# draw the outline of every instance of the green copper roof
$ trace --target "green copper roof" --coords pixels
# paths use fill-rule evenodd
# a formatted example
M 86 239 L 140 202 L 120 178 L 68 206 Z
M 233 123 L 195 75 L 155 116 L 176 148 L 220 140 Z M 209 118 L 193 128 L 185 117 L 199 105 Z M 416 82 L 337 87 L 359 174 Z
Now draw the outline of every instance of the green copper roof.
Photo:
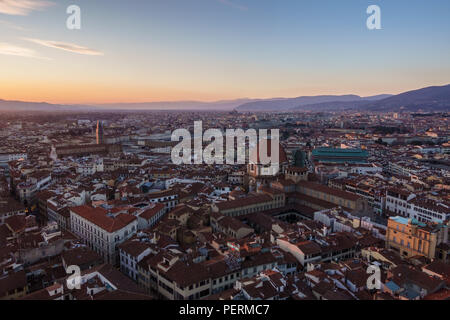
M 315 160 L 323 162 L 338 162 L 361 163 L 367 163 L 368 152 L 366 150 L 358 149 L 351 149 L 329 148 L 316 148 L 311 152 Z

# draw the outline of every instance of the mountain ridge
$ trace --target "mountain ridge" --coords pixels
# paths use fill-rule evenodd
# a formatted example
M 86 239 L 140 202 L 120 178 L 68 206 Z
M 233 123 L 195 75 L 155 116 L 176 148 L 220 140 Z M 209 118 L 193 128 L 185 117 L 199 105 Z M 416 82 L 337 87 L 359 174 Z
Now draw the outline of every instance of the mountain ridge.
M 450 110 L 450 84 L 440 86 L 432 86 L 409 91 L 365 105 L 364 108 L 370 111 L 404 110 L 405 111 L 417 111 L 421 110 L 428 111 L 432 110 L 435 111 L 443 111 Z
M 350 94 L 341 95 L 302 96 L 294 98 L 283 98 L 255 99 L 247 98 L 215 101 L 211 102 L 193 101 L 168 101 L 133 103 L 118 103 L 83 105 L 71 104 L 53 104 L 46 102 L 30 102 L 14 100 L 0 100 L 0 111 L 111 111 L 126 110 L 133 111 L 156 110 L 169 110 L 202 111 L 208 110 L 215 111 L 231 111 L 235 110 L 241 112 L 288 111 L 334 111 L 338 110 L 395 111 L 445 111 L 450 110 L 450 84 L 442 86 L 432 86 L 405 92 L 395 95 L 386 94 L 364 97 Z
M 262 101 L 247 103 L 238 107 L 237 110 L 241 112 L 282 111 L 326 111 L 347 110 L 370 111 L 421 111 L 445 111 L 450 110 L 450 85 L 444 85 L 442 86 L 432 86 L 404 92 L 396 95 L 379 95 L 367 97 L 362 97 L 355 95 L 331 96 L 299 97 L 286 100 L 280 100 Z

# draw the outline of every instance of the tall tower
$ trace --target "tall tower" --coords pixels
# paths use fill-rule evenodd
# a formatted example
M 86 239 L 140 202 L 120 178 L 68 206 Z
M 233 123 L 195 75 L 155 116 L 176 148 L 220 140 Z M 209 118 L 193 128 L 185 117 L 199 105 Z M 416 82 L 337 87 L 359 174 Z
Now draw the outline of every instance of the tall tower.
M 57 159 L 57 155 L 56 148 L 55 149 L 54 145 L 52 145 L 51 148 L 50 158 L 54 161 L 58 160 Z
M 96 138 L 97 144 L 104 144 L 104 133 L 103 122 L 99 120 L 97 121 Z

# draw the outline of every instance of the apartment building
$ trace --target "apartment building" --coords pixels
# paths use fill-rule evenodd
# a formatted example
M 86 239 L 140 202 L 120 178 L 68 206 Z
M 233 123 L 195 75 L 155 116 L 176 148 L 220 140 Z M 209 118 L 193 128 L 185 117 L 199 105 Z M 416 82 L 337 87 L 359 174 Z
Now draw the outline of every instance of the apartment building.
M 69 208 L 72 207 L 84 205 L 86 202 L 86 192 L 83 190 L 81 190 L 77 192 L 72 191 L 61 194 L 56 195 L 47 200 L 47 217 L 49 221 L 53 221 L 57 222 L 60 228 L 64 230 L 70 230 L 70 215 Z
M 321 258 L 322 251 L 319 245 L 312 241 L 306 241 L 296 244 L 291 243 L 287 239 L 283 239 L 281 238 L 276 240 L 277 245 L 284 251 L 292 254 L 299 262 L 302 266 L 306 266 L 311 263 L 321 262 L 322 256 Z
M 227 263 L 223 260 L 218 262 L 214 261 L 210 264 L 205 264 L 208 268 L 210 272 L 211 282 L 211 294 L 219 293 L 229 289 L 233 287 L 237 280 L 241 279 L 241 271 L 232 268 L 230 269 Z
M 253 277 L 263 271 L 273 269 L 277 267 L 277 259 L 270 251 L 266 252 L 255 252 L 242 258 L 237 254 L 230 254 L 223 258 L 218 258 L 210 260 L 205 260 L 201 257 L 195 260 L 189 261 L 183 258 L 171 251 L 163 251 L 143 260 L 137 264 L 139 273 L 138 284 L 149 293 L 158 294 L 160 298 L 172 300 L 186 300 L 201 299 L 220 292 L 233 288 L 235 282 L 241 279 Z
M 48 221 L 52 222 L 56 222 L 61 229 L 64 230 L 70 229 L 70 213 L 69 209 L 66 204 L 57 203 L 50 200 L 48 200 L 47 211 Z
M 385 211 L 386 193 L 382 188 L 384 188 L 380 185 L 376 185 L 376 180 L 372 179 L 362 181 L 345 179 L 332 179 L 328 181 L 328 185 L 332 188 L 340 189 L 344 191 L 350 192 L 367 199 L 368 205 L 372 208 L 374 212 L 381 215 Z
M 153 252 L 148 243 L 143 242 L 138 239 L 134 241 L 131 240 L 121 244 L 119 247 L 120 261 L 120 271 L 129 277 L 136 282 L 138 282 L 139 273 L 138 270 L 138 263 L 142 261 L 146 257 Z
M 404 190 L 397 188 L 389 188 L 386 192 L 386 207 L 387 211 L 392 213 L 396 215 L 400 215 L 404 217 L 409 217 L 408 209 L 412 206 L 407 202 L 413 199 L 416 195 Z
M 355 257 L 359 251 L 356 240 L 343 232 L 341 233 L 337 233 L 321 239 L 299 241 L 282 236 L 274 240 L 281 250 L 291 253 L 304 268 L 310 264 L 322 262 L 329 262 L 350 259 Z
M 386 201 L 386 209 L 391 212 L 411 219 L 415 219 L 420 222 L 429 223 L 427 222 L 438 223 L 444 223 L 450 219 L 450 203 L 443 201 L 438 202 L 438 201 L 427 199 L 397 188 L 391 188 L 387 190 Z
M 29 205 L 33 203 L 37 200 L 37 193 L 41 190 L 45 189 L 47 187 L 51 184 L 51 174 L 48 172 L 33 172 L 26 175 L 26 181 L 21 182 L 17 184 L 16 189 L 16 195 L 19 197 L 20 201 L 26 205 Z
M 16 187 L 16 193 L 22 203 L 27 206 L 28 205 L 34 202 L 36 194 L 39 190 L 36 185 L 36 184 L 28 182 L 20 182 Z
M 178 256 L 169 252 L 161 252 L 151 257 L 138 263 L 139 279 L 138 284 L 148 292 L 157 293 L 162 299 L 175 300 L 191 300 L 204 298 L 211 294 L 211 278 L 207 269 L 202 264 L 182 261 Z
M 139 230 L 150 228 L 157 224 L 164 216 L 166 212 L 166 208 L 164 204 L 162 203 L 151 203 L 143 212 L 138 215 L 138 222 Z
M 84 243 L 104 258 L 105 262 L 115 265 L 118 261 L 119 251 L 118 246 L 136 233 L 138 229 L 138 222 L 136 217 L 132 215 L 121 213 L 115 215 L 100 207 L 95 208 L 88 206 L 70 207 L 70 223 L 72 232 L 83 240 Z
M 210 216 L 210 222 L 213 232 L 221 232 L 233 238 L 240 239 L 245 237 L 254 232 L 254 229 L 233 217 L 225 216 L 218 213 L 213 212 Z
M 169 189 L 159 192 L 151 193 L 146 195 L 146 197 L 150 203 L 160 203 L 164 204 L 165 208 L 165 213 L 166 213 L 173 209 L 179 202 L 179 197 L 178 193 L 174 190 Z
M 389 218 L 386 236 L 386 248 L 395 250 L 402 256 L 407 258 L 418 255 L 424 256 L 430 259 L 434 259 L 436 256 L 436 248 L 439 244 L 448 242 L 448 226 L 440 224 L 426 224 L 415 219 L 411 219 L 398 216 Z
M 8 218 L 17 215 L 24 215 L 26 214 L 25 210 L 26 208 L 21 204 L 13 199 L 9 198 L 0 198 L 0 225 L 4 223 Z
M 104 169 L 103 158 L 99 158 L 97 159 L 90 159 L 87 161 L 81 162 L 76 164 L 76 172 L 84 176 L 87 176 L 92 175 L 98 172 L 104 172 Z
M 421 169 L 410 165 L 409 163 L 405 162 L 389 162 L 388 168 L 387 168 L 390 173 L 408 177 L 415 176 L 421 172 Z
M 414 218 L 421 222 L 443 223 L 450 220 L 450 203 L 438 202 L 430 200 L 421 199 L 417 197 L 410 201 L 411 206 L 412 207 L 408 208 L 409 218 Z

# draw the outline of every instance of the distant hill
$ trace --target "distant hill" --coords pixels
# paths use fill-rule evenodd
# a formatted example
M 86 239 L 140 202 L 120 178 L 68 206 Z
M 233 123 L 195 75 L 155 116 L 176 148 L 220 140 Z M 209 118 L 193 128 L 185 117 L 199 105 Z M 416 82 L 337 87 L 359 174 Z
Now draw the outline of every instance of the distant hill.
M 188 101 L 162 102 L 134 103 L 101 104 L 99 105 L 72 105 L 52 104 L 44 102 L 33 102 L 13 101 L 1 100 L 0 98 L 0 111 L 44 111 L 48 112 L 61 111 L 97 111 L 120 110 L 196 110 L 231 111 L 244 103 L 258 101 L 255 99 L 245 99 L 227 100 L 212 102 Z
M 305 105 L 295 108 L 295 110 L 300 111 L 305 111 L 307 110 L 312 111 L 316 110 L 325 111 L 350 110 L 355 109 L 364 108 L 369 102 L 376 101 L 387 98 L 393 95 L 384 94 L 383 95 L 379 95 L 367 97 L 358 97 L 358 99 L 347 101 L 335 101 Z
M 402 110 L 407 111 L 446 111 L 450 110 L 450 85 L 446 85 L 444 86 L 434 86 L 411 91 L 373 102 L 363 106 L 364 110 L 377 111 L 398 111 Z
M 443 86 L 434 86 L 406 92 L 396 95 L 380 95 L 369 97 L 362 97 L 354 95 L 334 96 L 301 97 L 290 99 L 281 99 L 263 100 L 244 104 L 238 107 L 237 110 L 243 112 L 274 111 L 320 111 L 351 110 L 392 112 L 393 111 L 402 111 L 419 112 L 417 111 L 431 112 L 450 111 L 450 85 Z
M 379 100 L 388 98 L 394 96 L 391 94 L 382 94 L 378 95 L 365 97 L 361 98 L 366 101 L 379 101 Z
M 225 100 L 212 102 L 190 101 L 171 101 L 155 102 L 133 103 L 124 103 L 106 104 L 96 105 L 99 107 L 113 109 L 120 109 L 143 110 L 213 110 L 232 111 L 237 107 L 245 103 L 259 101 L 255 99 L 237 99 L 235 100 Z
M 425 88 L 411 91 L 396 95 L 380 95 L 368 97 L 361 97 L 357 95 L 334 95 L 308 96 L 293 98 L 255 99 L 245 99 L 227 100 L 211 102 L 189 101 L 134 103 L 126 103 L 91 105 L 70 105 L 52 104 L 44 102 L 29 102 L 0 100 L 0 111 L 83 111 L 133 110 L 194 110 L 229 111 L 236 110 L 240 112 L 292 111 L 324 111 L 341 110 L 394 111 L 429 112 L 450 111 L 450 85 Z
M 43 111 L 47 112 L 64 111 L 84 111 L 95 110 L 95 108 L 89 106 L 75 105 L 67 105 L 51 104 L 44 102 L 31 102 L 0 100 L 0 111 Z
M 314 104 L 310 104 L 297 107 L 290 111 L 331 111 L 348 110 L 357 109 L 364 107 L 370 101 L 368 100 L 358 99 L 360 100 L 344 101 L 333 101 L 321 103 Z
M 357 95 L 343 95 L 339 96 L 335 95 L 322 95 L 320 96 L 305 96 L 294 98 L 274 99 L 257 101 L 243 104 L 237 108 L 237 111 L 245 112 L 247 111 L 251 112 L 262 111 L 283 111 L 306 110 L 312 109 L 321 110 L 349 108 L 354 107 L 362 102 L 368 102 L 388 97 L 391 95 L 380 95 L 371 97 L 363 98 Z

